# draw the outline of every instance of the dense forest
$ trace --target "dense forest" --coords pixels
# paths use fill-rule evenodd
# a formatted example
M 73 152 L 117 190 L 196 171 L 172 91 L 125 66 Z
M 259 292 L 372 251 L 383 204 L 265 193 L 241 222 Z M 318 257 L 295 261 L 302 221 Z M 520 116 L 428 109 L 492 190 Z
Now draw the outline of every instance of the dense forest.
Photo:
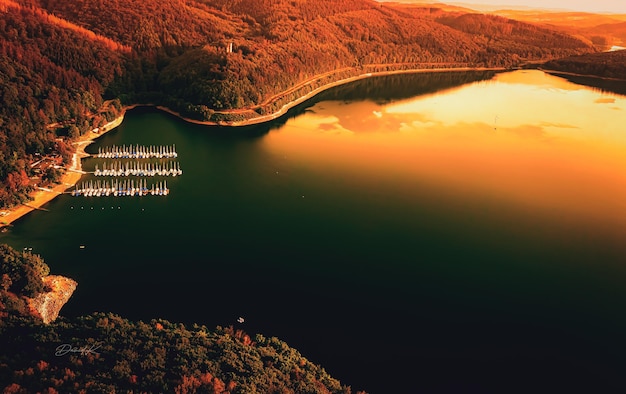
M 558 59 L 546 62 L 543 67 L 550 70 L 561 71 L 583 75 L 626 80 L 626 50 L 607 52 L 568 57 L 562 59 Z
M 26 300 L 46 290 L 41 278 L 49 273 L 49 268 L 41 258 L 26 251 L 17 251 L 5 245 L 0 245 L 0 385 L 3 393 L 64 393 L 69 392 L 100 393 L 123 392 L 222 393 L 351 393 L 351 389 L 330 376 L 320 367 L 312 363 L 282 341 L 257 335 L 253 337 L 231 327 L 210 330 L 203 326 L 194 325 L 190 327 L 161 320 L 133 322 L 112 314 L 99 313 L 70 320 L 61 318 L 46 326 L 31 314 Z
M 25 201 L 32 187 L 30 164 L 42 156 L 56 154 L 69 161 L 74 140 L 120 115 L 123 105 L 147 103 L 165 106 L 189 118 L 216 122 L 240 120 L 273 112 L 292 100 L 331 82 L 370 72 L 389 70 L 462 66 L 514 67 L 529 61 L 545 60 L 592 52 L 592 47 L 568 35 L 499 17 L 444 11 L 436 8 L 406 7 L 367 0 L 140 0 L 59 1 L 55 0 L 0 0 L 0 206 L 7 207 Z

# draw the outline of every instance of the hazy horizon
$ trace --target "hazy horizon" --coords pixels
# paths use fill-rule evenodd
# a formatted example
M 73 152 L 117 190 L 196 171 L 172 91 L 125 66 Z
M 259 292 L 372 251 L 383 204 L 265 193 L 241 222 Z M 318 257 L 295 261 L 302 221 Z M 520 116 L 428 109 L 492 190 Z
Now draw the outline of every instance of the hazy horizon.
M 626 2 L 619 0 L 598 0 L 591 2 L 580 0 L 551 0 L 547 1 L 543 0 L 464 0 L 460 1 L 430 0 L 378 0 L 381 1 L 392 1 L 404 3 L 441 3 L 454 5 L 458 5 L 480 9 L 486 8 L 491 9 L 522 8 L 539 9 L 576 11 L 600 13 L 622 13 L 626 14 Z

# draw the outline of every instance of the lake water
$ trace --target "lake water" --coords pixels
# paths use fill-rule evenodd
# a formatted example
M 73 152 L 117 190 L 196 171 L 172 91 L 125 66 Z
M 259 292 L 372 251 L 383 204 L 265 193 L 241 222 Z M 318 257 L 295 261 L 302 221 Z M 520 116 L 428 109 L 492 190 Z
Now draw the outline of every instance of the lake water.
M 70 316 L 109 310 L 131 319 L 163 318 L 188 323 L 241 326 L 246 332 L 280 337 L 346 384 L 375 393 L 477 392 L 575 388 L 623 387 L 626 341 L 626 97 L 577 84 L 537 71 L 519 71 L 503 73 L 446 73 L 376 78 L 333 89 L 291 111 L 288 116 L 272 124 L 233 130 L 190 125 L 168 115 L 143 108 L 129 112 L 123 124 L 88 148 L 92 152 L 112 144 L 176 145 L 183 176 L 167 179 L 171 194 L 166 197 L 105 198 L 61 197 L 19 221 L 0 241 L 41 254 L 54 272 L 76 279 L 80 286 L 61 313 Z M 103 159 L 87 159 L 84 168 L 102 167 Z

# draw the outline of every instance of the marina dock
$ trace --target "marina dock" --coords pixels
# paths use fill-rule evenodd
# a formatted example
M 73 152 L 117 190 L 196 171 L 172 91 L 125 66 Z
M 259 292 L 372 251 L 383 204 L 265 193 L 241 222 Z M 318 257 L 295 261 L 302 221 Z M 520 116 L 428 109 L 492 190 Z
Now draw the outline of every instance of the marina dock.
M 76 197 L 104 197 L 111 196 L 115 197 L 138 196 L 166 196 L 171 192 L 165 180 L 155 182 L 149 185 L 145 177 L 175 177 L 183 174 L 179 162 L 170 160 L 178 157 L 175 145 L 150 146 L 134 145 L 112 146 L 100 147 L 97 154 L 93 155 L 97 158 L 111 159 L 95 165 L 95 170 L 91 173 L 97 177 L 110 177 L 109 179 L 99 180 L 90 180 L 82 182 L 80 186 L 76 184 L 74 190 L 68 193 Z M 140 161 L 144 159 L 159 159 L 159 162 L 149 161 Z M 132 179 L 128 177 L 142 177 L 142 179 Z M 121 159 L 132 159 L 125 161 Z
M 128 177 L 129 176 L 152 177 L 157 176 L 171 176 L 173 177 L 182 175 L 182 171 L 179 162 L 151 163 L 144 163 L 137 161 L 124 163 L 119 161 L 115 161 L 107 166 L 107 162 L 102 164 L 102 170 L 96 163 L 94 174 L 96 176 L 113 176 L 117 177 L 124 176 Z
M 113 145 L 108 147 L 99 148 L 98 153 L 99 154 L 93 155 L 98 158 L 117 159 L 142 159 L 157 158 L 159 159 L 174 158 L 178 157 L 176 150 L 175 145 L 167 146 L 149 146 L 131 145 L 127 146 L 125 145 L 119 146 Z
M 129 179 L 114 179 L 111 181 L 90 181 L 82 182 L 81 186 L 76 185 L 74 190 L 71 192 L 71 196 L 98 197 L 113 196 L 117 197 L 132 196 L 165 196 L 169 194 L 169 190 L 167 186 L 167 181 L 163 181 L 154 183 L 149 187 L 145 179 L 137 181 Z

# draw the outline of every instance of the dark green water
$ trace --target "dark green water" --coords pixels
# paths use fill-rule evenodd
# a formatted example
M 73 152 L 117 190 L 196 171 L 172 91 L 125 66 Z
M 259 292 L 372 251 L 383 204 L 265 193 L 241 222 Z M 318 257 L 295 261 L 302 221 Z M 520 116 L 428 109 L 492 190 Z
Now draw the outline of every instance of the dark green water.
M 54 272 L 74 278 L 80 285 L 61 313 L 70 316 L 108 310 L 132 319 L 164 318 L 189 324 L 238 325 L 236 318 L 243 315 L 246 332 L 280 337 L 346 384 L 375 393 L 475 392 L 612 387 L 626 386 L 621 377 L 626 366 L 626 209 L 626 137 L 621 133 L 626 99 L 577 85 L 537 72 L 495 75 L 445 74 L 375 79 L 333 90 L 291 112 L 288 118 L 273 124 L 234 130 L 189 125 L 170 116 L 147 109 L 131 110 L 123 124 L 88 148 L 125 144 L 176 145 L 184 175 L 167 181 L 172 193 L 167 197 L 105 198 L 60 197 L 46 206 L 50 212 L 33 212 L 16 223 L 1 241 L 41 254 Z M 82 166 L 89 171 L 104 160 L 87 159 Z

